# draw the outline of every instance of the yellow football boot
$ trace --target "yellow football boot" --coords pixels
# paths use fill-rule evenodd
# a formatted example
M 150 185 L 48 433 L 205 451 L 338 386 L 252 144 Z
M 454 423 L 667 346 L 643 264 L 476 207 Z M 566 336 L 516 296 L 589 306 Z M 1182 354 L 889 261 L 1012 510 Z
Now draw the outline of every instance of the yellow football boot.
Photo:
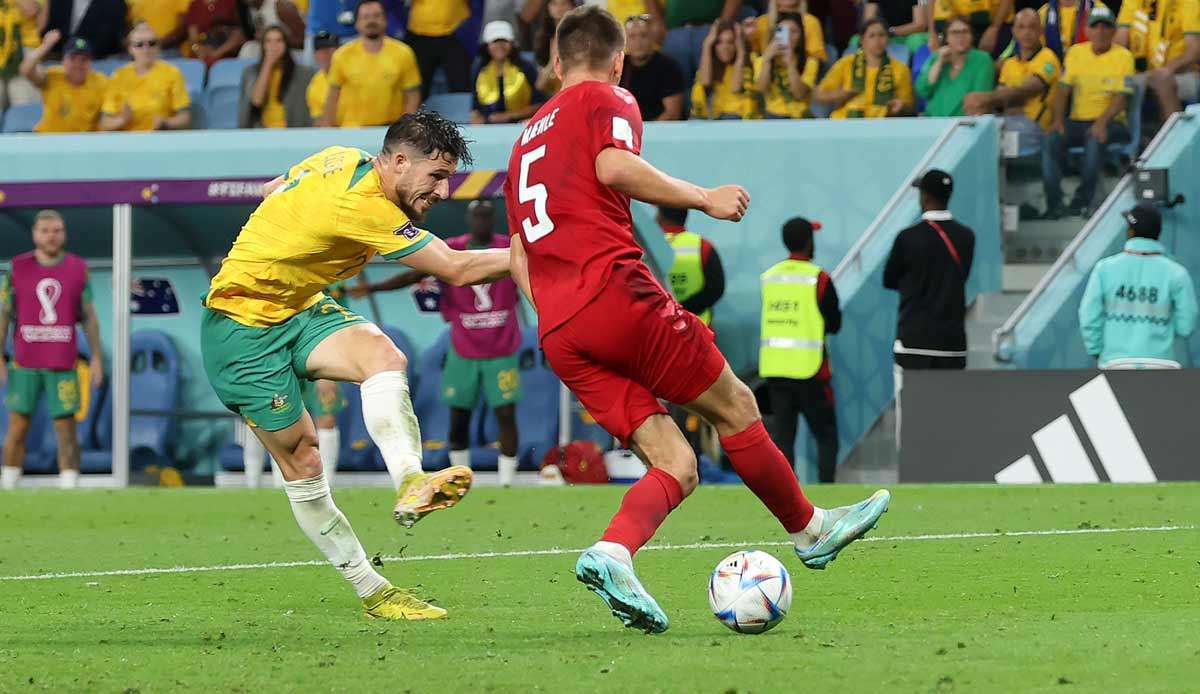
M 389 584 L 374 594 L 362 599 L 365 614 L 371 618 L 415 621 L 447 618 L 447 611 L 422 600 L 408 590 L 400 589 Z
M 398 492 L 394 512 L 395 521 L 408 529 L 430 512 L 451 507 L 464 497 L 470 488 L 473 480 L 473 474 L 470 468 L 463 466 L 452 466 L 441 471 L 413 473 L 404 479 Z

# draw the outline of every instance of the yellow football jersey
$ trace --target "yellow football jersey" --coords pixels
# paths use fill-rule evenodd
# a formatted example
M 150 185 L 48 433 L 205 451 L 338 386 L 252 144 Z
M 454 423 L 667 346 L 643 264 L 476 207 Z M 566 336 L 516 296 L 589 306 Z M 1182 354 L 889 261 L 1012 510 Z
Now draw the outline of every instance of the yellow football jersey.
M 204 304 L 246 326 L 263 327 L 280 324 L 321 300 L 325 287 L 356 275 L 377 252 L 390 259 L 401 258 L 424 247 L 433 237 L 426 231 L 416 228 L 405 214 L 385 197 L 372 156 L 359 148 L 331 147 L 311 156 L 289 170 L 284 183 L 258 206 L 242 229 L 211 285 Z

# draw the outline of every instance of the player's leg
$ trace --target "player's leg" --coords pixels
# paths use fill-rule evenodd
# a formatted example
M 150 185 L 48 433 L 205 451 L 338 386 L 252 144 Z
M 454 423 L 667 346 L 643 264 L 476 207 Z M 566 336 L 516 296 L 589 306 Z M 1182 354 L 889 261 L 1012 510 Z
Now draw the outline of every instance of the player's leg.
M 369 434 L 381 453 L 397 491 L 394 518 L 408 528 L 430 512 L 452 506 L 466 494 L 472 481 L 470 468 L 452 466 L 439 472 L 425 473 L 421 469 L 422 449 L 419 426 L 413 409 L 406 372 L 407 358 L 377 327 L 343 308 L 329 298 L 311 309 L 310 319 L 293 348 L 293 368 L 307 377 L 359 383 L 364 421 Z
M 445 617 L 445 611 L 421 601 L 409 593 L 396 589 L 374 569 L 348 520 L 333 501 L 329 485 L 324 475 L 314 424 L 307 412 L 301 411 L 298 420 L 281 429 L 270 431 L 257 427 L 253 430 L 277 464 L 284 478 L 284 487 L 297 523 L 309 539 L 352 586 L 370 616 L 398 619 L 433 619 Z M 294 391 L 299 396 L 298 383 Z
M 23 465 L 26 453 L 26 442 L 31 421 L 30 415 L 25 413 L 10 409 L 8 416 L 8 422 L 3 449 L 3 466 L 0 470 L 0 489 L 11 490 L 16 487 L 23 473 Z M 12 388 L 11 381 L 8 387 Z
M 480 368 L 480 360 L 464 358 L 450 345 L 447 351 L 442 372 L 442 386 L 441 395 L 443 403 L 450 408 L 450 417 L 448 437 L 450 465 L 470 467 L 470 430 L 471 416 L 479 400 L 482 375 Z
M 75 416 L 80 406 L 78 374 L 74 369 L 67 371 L 44 371 L 43 376 L 49 414 L 53 421 L 57 442 L 57 457 L 60 487 L 66 489 L 75 488 L 78 483 L 80 460 L 80 450 L 76 434 Z
M 833 560 L 844 547 L 870 530 L 887 508 L 891 495 L 885 490 L 880 490 L 859 504 L 831 509 L 816 508 L 806 497 L 790 464 L 765 430 L 752 391 L 734 375 L 726 363 L 716 382 L 695 399 L 687 403 L 688 407 L 707 419 L 717 429 L 722 445 L 738 475 L 780 522 L 793 539 L 797 554 L 808 568 L 820 569 Z
M 498 406 L 493 409 L 498 424 L 500 453 L 498 459 L 498 483 L 504 486 L 510 486 L 514 480 L 518 465 L 517 453 L 518 449 L 518 431 L 516 417 L 516 406 L 512 404 Z
M 481 364 L 481 372 L 485 401 L 495 414 L 498 423 L 500 452 L 498 460 L 498 480 L 501 485 L 507 486 L 512 484 L 518 465 L 517 455 L 519 442 L 516 415 L 516 407 L 522 395 L 519 366 L 519 353 L 514 353 L 507 356 L 483 360 Z
M 322 379 L 315 381 L 305 381 L 304 389 L 305 395 L 305 405 L 315 422 L 319 449 L 327 482 L 333 487 L 340 453 L 340 432 L 337 422 L 337 416 L 345 408 L 345 402 L 340 385 L 336 382 Z

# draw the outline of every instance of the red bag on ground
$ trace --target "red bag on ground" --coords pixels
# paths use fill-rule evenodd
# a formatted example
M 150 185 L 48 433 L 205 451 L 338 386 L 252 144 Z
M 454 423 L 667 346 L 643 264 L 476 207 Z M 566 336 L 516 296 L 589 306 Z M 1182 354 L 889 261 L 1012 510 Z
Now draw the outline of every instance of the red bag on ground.
M 609 482 L 601 448 L 596 443 L 589 441 L 575 441 L 564 446 L 556 446 L 549 450 L 542 460 L 542 469 L 557 465 L 565 482 L 571 484 L 601 484 Z

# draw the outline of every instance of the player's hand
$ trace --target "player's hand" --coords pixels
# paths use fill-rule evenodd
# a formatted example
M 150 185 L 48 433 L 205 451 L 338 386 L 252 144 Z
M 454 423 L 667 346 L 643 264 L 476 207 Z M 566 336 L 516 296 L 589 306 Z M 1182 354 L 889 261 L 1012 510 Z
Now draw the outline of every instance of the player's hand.
M 90 362 L 90 379 L 93 392 L 102 386 L 104 379 L 104 366 L 101 356 L 98 354 L 92 356 Z
M 58 43 L 62 37 L 62 32 L 57 29 L 52 29 L 44 35 L 42 43 L 42 48 L 49 50 L 53 48 Z
M 707 201 L 702 211 L 713 218 L 737 222 L 741 220 L 747 211 L 750 201 L 749 193 L 740 185 L 725 185 L 717 188 L 706 190 Z
M 1107 123 L 1098 120 L 1093 122 L 1089 129 L 1089 132 L 1094 139 L 1101 144 L 1107 144 L 1108 138 L 1108 134 Z

